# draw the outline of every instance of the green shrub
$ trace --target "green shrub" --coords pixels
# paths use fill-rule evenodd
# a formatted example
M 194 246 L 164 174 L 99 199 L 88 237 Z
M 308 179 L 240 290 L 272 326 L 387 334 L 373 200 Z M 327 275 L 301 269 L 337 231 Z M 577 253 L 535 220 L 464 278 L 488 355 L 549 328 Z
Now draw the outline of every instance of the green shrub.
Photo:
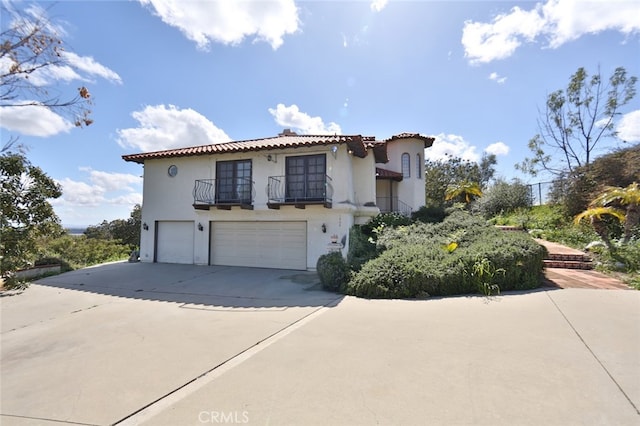
M 442 272 L 446 267 L 444 263 L 446 253 L 433 247 L 413 244 L 408 246 L 396 246 L 382 253 L 379 257 L 368 262 L 363 267 L 351 280 L 346 287 L 346 294 L 369 298 L 410 298 L 438 294 L 438 287 L 442 278 Z
M 34 262 L 34 266 L 49 265 L 60 265 L 61 272 L 67 272 L 73 270 L 69 263 L 62 259 L 57 257 L 41 257 Z
M 489 218 L 502 213 L 507 213 L 515 211 L 519 209 L 532 207 L 532 198 L 529 186 L 517 180 L 510 183 L 503 180 L 499 180 L 486 190 L 474 205 L 474 209 L 481 213 L 484 217 Z
M 129 257 L 130 249 L 128 246 L 120 244 L 118 240 L 103 240 L 91 238 L 84 236 L 74 236 L 66 235 L 49 241 L 41 254 L 41 257 L 51 257 L 60 258 L 67 262 L 73 268 L 79 268 L 111 261 L 125 260 Z
M 415 244 L 430 244 L 447 245 L 452 242 L 456 242 L 459 244 L 465 244 L 474 239 L 482 233 L 495 231 L 495 228 L 487 223 L 482 217 L 472 215 L 467 212 L 458 210 L 451 213 L 443 222 L 435 224 L 416 223 L 410 226 L 406 226 L 388 229 L 385 229 L 378 237 L 377 244 L 379 251 L 397 246 L 401 246 Z
M 491 223 L 497 225 L 520 226 L 526 229 L 552 229 L 564 226 L 571 222 L 571 218 L 564 213 L 561 206 L 553 205 L 542 205 L 529 208 L 523 208 L 517 209 L 508 213 L 503 212 L 494 216 L 490 220 Z
M 541 237 L 546 240 L 559 243 L 571 247 L 582 250 L 589 242 L 600 240 L 600 238 L 590 225 L 584 223 L 579 225 L 574 225 L 568 224 L 562 227 L 551 229 L 545 229 Z
M 379 237 L 378 245 L 382 252 L 378 257 L 366 263 L 347 285 L 346 292 L 356 296 L 374 298 L 407 298 L 422 297 L 427 294 L 444 296 L 482 292 L 516 290 L 536 288 L 539 284 L 546 250 L 525 233 L 503 232 L 488 224 L 484 219 L 462 212 L 456 212 L 439 224 L 418 224 L 387 230 Z M 478 261 L 483 268 L 481 272 L 478 268 Z
M 342 292 L 350 278 L 350 269 L 340 252 L 333 252 L 319 257 L 316 267 L 317 273 L 324 289 L 331 291 Z
M 388 213 L 381 213 L 374 217 L 367 223 L 361 226 L 362 231 L 366 236 L 371 238 L 375 241 L 380 233 L 389 228 L 393 228 L 410 225 L 413 221 L 408 217 L 396 212 L 390 212 Z
M 364 263 L 376 257 L 378 253 L 377 254 L 376 244 L 370 241 L 368 237 L 362 232 L 361 226 L 355 225 L 350 229 L 349 236 L 349 247 L 347 255 L 347 262 L 350 268 L 355 271 L 359 271 Z
M 422 206 L 416 211 L 412 212 L 412 221 L 419 221 L 425 223 L 437 223 L 441 222 L 445 219 L 446 215 L 445 208 L 441 206 Z
M 614 252 L 604 249 L 598 260 L 603 263 L 604 269 L 620 270 L 621 272 L 632 273 L 640 272 L 640 240 L 633 240 L 626 244 L 621 244 L 616 246 Z M 624 265 L 622 269 L 615 265 Z

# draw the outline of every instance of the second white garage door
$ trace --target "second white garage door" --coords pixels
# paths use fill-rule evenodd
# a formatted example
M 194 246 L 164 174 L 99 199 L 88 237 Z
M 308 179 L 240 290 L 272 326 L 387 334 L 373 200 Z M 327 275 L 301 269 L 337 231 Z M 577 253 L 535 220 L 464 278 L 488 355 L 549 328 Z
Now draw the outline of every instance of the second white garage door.
M 305 221 L 291 221 L 287 222 L 211 222 L 210 263 L 215 265 L 242 266 L 272 268 L 306 270 L 307 225 Z

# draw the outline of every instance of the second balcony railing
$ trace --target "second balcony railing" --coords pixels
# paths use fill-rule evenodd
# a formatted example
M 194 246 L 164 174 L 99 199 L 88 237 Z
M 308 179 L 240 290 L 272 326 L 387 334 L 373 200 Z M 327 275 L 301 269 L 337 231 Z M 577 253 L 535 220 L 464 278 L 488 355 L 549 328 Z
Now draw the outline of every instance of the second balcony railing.
M 333 188 L 330 177 L 326 175 L 306 176 L 288 175 L 290 176 L 269 176 L 267 185 L 268 207 L 277 209 L 282 205 L 293 205 L 298 208 L 305 208 L 306 205 L 319 204 L 323 205 L 327 208 L 331 208 L 332 204 Z

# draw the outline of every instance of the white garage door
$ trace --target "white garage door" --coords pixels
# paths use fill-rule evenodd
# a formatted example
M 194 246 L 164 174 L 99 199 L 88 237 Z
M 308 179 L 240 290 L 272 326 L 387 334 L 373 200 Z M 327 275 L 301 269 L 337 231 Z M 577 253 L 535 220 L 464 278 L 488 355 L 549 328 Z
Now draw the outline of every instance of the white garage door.
M 159 221 L 157 224 L 156 247 L 156 262 L 167 263 L 172 263 L 193 264 L 194 254 L 194 222 L 190 221 Z
M 300 221 L 290 222 L 211 222 L 210 264 L 216 265 L 241 266 L 306 270 L 306 249 L 307 245 L 306 236 L 306 222 Z

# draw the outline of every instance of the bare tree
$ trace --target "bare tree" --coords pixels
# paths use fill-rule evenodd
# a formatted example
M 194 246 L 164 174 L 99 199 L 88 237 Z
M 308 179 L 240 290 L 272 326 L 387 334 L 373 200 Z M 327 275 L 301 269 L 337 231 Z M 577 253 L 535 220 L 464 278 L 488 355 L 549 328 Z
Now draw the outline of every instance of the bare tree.
M 533 155 L 515 167 L 534 176 L 540 171 L 546 171 L 557 177 L 572 175 L 577 167 L 587 170 L 593 158 L 594 151 L 601 140 L 611 137 L 618 137 L 615 128 L 615 121 L 621 113 L 620 108 L 627 104 L 635 95 L 636 76 L 628 77 L 625 68 L 618 66 L 607 82 L 603 80 L 599 71 L 590 78 L 584 68 L 580 68 L 573 74 L 565 91 L 558 90 L 548 95 L 544 112 L 540 112 L 538 123 L 539 133 L 530 140 L 528 145 Z
M 0 11 L 6 24 L 2 25 L 0 36 L 0 108 L 37 106 L 51 109 L 68 118 L 78 127 L 91 125 L 91 93 L 83 85 L 71 94 L 62 92 L 59 87 L 52 87 L 49 83 L 56 73 L 72 71 L 61 35 L 63 31 L 55 25 L 47 18 L 44 10 L 37 6 L 32 6 L 22 10 L 15 10 L 10 3 L 3 3 Z M 2 151 L 6 151 L 15 142 L 13 138 L 4 144 Z

